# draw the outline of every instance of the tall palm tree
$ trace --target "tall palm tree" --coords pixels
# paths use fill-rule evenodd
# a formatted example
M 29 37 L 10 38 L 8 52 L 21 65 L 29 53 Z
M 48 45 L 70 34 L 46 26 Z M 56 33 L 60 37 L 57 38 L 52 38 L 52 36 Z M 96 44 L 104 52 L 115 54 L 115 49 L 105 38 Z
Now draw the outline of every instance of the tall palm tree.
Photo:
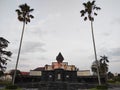
M 101 57 L 100 61 L 100 65 L 101 69 L 100 70 L 101 74 L 106 75 L 108 71 L 108 64 L 106 63 L 109 63 L 108 57 L 104 55 L 105 56 L 99 56 Z
M 94 17 L 92 16 L 97 16 L 97 12 L 96 14 L 95 10 L 100 10 L 101 8 L 96 6 L 95 3 L 95 1 L 90 2 L 89 0 L 87 3 L 83 3 L 83 5 L 85 9 L 80 11 L 81 15 L 82 18 L 84 15 L 84 21 L 86 21 L 88 19 L 91 23 L 91 29 L 92 35 L 93 45 L 95 57 L 96 63 L 97 61 L 98 63 L 96 49 L 95 42 L 93 29 L 93 25 Z M 100 86 L 101 84 L 99 72 L 98 65 L 99 64 L 97 63 L 97 68 L 98 80 Z M 86 15 L 87 13 L 87 17 Z
M 21 5 L 20 4 L 19 9 L 16 9 L 17 14 L 18 16 L 18 20 L 22 22 L 23 22 L 23 26 L 22 31 L 20 42 L 18 53 L 17 59 L 16 63 L 14 76 L 13 79 L 13 85 L 14 85 L 16 74 L 18 64 L 21 50 L 22 43 L 23 37 L 25 26 L 29 21 L 30 23 L 30 19 L 34 18 L 34 16 L 30 14 L 34 9 L 31 9 L 30 6 L 29 7 L 26 3 Z

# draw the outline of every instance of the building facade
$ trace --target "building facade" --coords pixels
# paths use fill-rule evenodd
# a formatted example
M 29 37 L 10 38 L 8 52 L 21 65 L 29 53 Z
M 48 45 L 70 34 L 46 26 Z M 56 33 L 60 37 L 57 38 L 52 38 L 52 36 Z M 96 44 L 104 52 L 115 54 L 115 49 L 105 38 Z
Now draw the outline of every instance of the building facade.
M 56 62 L 52 62 L 52 64 L 50 65 L 46 65 L 43 67 L 39 68 L 39 71 L 38 68 L 34 70 L 31 70 L 30 73 L 31 76 L 41 76 L 41 81 L 72 81 L 72 82 L 77 80 L 77 70 L 75 66 L 76 65 L 69 65 L 68 62 L 63 62 L 64 58 L 60 52 L 56 58 L 57 61 Z

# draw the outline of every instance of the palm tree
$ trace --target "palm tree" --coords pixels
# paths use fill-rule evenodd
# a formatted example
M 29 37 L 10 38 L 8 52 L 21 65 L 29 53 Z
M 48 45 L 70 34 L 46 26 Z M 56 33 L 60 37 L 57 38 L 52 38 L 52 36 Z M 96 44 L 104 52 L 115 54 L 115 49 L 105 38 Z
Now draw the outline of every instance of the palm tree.
M 100 71 L 102 75 L 106 75 L 108 71 L 108 64 L 106 63 L 109 63 L 108 57 L 104 55 L 105 56 L 99 56 L 101 57 L 100 62 L 100 69 L 101 67 Z
M 92 16 L 97 16 L 97 12 L 96 14 L 95 10 L 100 10 L 101 8 L 96 6 L 95 3 L 95 1 L 90 2 L 89 0 L 87 3 L 83 3 L 83 5 L 85 9 L 80 11 L 81 15 L 82 18 L 84 15 L 84 21 L 86 21 L 88 19 L 91 23 L 91 29 L 92 35 L 93 45 L 95 57 L 95 59 L 97 63 L 97 69 L 98 79 L 99 85 L 101 85 L 100 76 L 99 74 L 98 63 L 96 49 L 95 42 L 93 29 L 93 25 L 94 17 Z M 87 17 L 86 15 L 87 13 Z
M 30 9 L 30 5 L 29 7 L 26 3 L 19 6 L 20 9 L 16 9 L 17 14 L 18 16 L 18 20 L 22 22 L 23 22 L 23 26 L 22 31 L 20 42 L 18 53 L 17 59 L 16 63 L 14 76 L 13 79 L 13 85 L 14 85 L 16 74 L 16 72 L 17 68 L 20 55 L 22 43 L 23 37 L 25 26 L 29 21 L 30 23 L 30 19 L 34 18 L 34 16 L 30 14 L 34 9 Z

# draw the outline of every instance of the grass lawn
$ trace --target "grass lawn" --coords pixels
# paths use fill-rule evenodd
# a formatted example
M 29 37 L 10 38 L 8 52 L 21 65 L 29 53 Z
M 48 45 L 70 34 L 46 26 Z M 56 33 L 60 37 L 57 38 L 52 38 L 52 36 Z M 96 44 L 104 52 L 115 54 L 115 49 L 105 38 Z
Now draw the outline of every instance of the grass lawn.
M 103 89 L 91 88 L 93 89 L 88 89 L 91 90 L 109 90 L 107 89 Z
M 89 89 L 92 90 L 99 90 L 95 88 L 91 88 L 93 89 Z
M 1 89 L 2 90 L 13 90 L 13 89 Z M 23 90 L 20 88 L 16 89 L 14 89 L 14 90 Z

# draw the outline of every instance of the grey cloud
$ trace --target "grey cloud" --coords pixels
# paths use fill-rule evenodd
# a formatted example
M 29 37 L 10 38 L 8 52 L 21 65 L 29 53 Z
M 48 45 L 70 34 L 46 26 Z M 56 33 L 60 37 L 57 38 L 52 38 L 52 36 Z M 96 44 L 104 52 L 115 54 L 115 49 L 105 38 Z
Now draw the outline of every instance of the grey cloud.
M 109 50 L 106 51 L 106 52 L 108 56 L 109 61 L 112 63 L 116 62 L 120 62 L 120 47 L 116 48 L 113 48 Z
M 29 65 L 25 64 L 20 64 L 19 67 L 25 68 L 30 67 Z
M 35 52 L 34 54 L 30 54 L 26 55 L 27 54 L 23 55 L 22 56 L 20 59 L 23 63 L 27 61 L 40 60 L 48 60 L 48 58 L 46 58 L 46 57 L 42 55 L 37 55 Z
M 49 59 L 43 56 L 36 58 L 39 60 L 47 60 Z
M 115 19 L 110 23 L 113 24 L 120 24 L 120 17 Z
M 116 48 L 110 49 L 112 50 L 108 53 L 112 56 L 120 56 L 120 47 Z
M 106 48 L 101 48 L 99 53 L 98 53 L 98 57 L 100 60 L 100 57 L 99 56 L 106 55 L 108 58 L 110 62 L 111 63 L 116 62 L 120 62 L 120 47 L 116 47 L 118 48 L 108 48 L 110 49 Z
M 113 62 L 120 62 L 120 60 L 113 60 L 115 61 L 110 61 Z
M 43 48 L 45 45 L 45 44 L 41 42 L 36 42 L 32 41 L 34 42 L 30 41 L 28 42 L 24 42 L 24 44 L 22 44 L 21 54 L 31 53 L 38 52 L 44 52 L 47 51 Z M 15 48 L 11 51 L 15 54 L 12 56 L 16 56 L 16 55 L 18 52 L 18 48 Z
M 105 36 L 110 36 L 110 33 L 106 32 L 102 34 Z
M 46 44 L 39 42 L 28 42 L 23 46 L 22 51 L 22 53 L 28 53 L 41 52 L 45 52 L 46 50 L 42 47 Z
M 21 53 L 31 53 L 39 51 L 40 52 L 45 52 L 46 51 L 43 47 L 45 44 L 41 42 L 36 42 L 32 41 L 34 42 L 30 41 L 28 42 L 24 42 L 24 44 L 22 44 Z M 18 50 L 17 46 L 16 48 L 15 48 L 11 51 L 15 54 L 17 54 Z
M 104 47 L 99 49 L 100 52 L 98 52 L 98 55 L 102 55 L 100 54 L 106 55 L 111 57 L 116 56 L 120 56 L 120 47 L 112 48 L 106 48 Z
M 39 25 L 39 24 L 35 25 L 34 25 L 29 28 L 29 34 L 35 35 L 36 37 L 36 35 L 41 36 L 42 36 L 43 33 L 40 26 Z

